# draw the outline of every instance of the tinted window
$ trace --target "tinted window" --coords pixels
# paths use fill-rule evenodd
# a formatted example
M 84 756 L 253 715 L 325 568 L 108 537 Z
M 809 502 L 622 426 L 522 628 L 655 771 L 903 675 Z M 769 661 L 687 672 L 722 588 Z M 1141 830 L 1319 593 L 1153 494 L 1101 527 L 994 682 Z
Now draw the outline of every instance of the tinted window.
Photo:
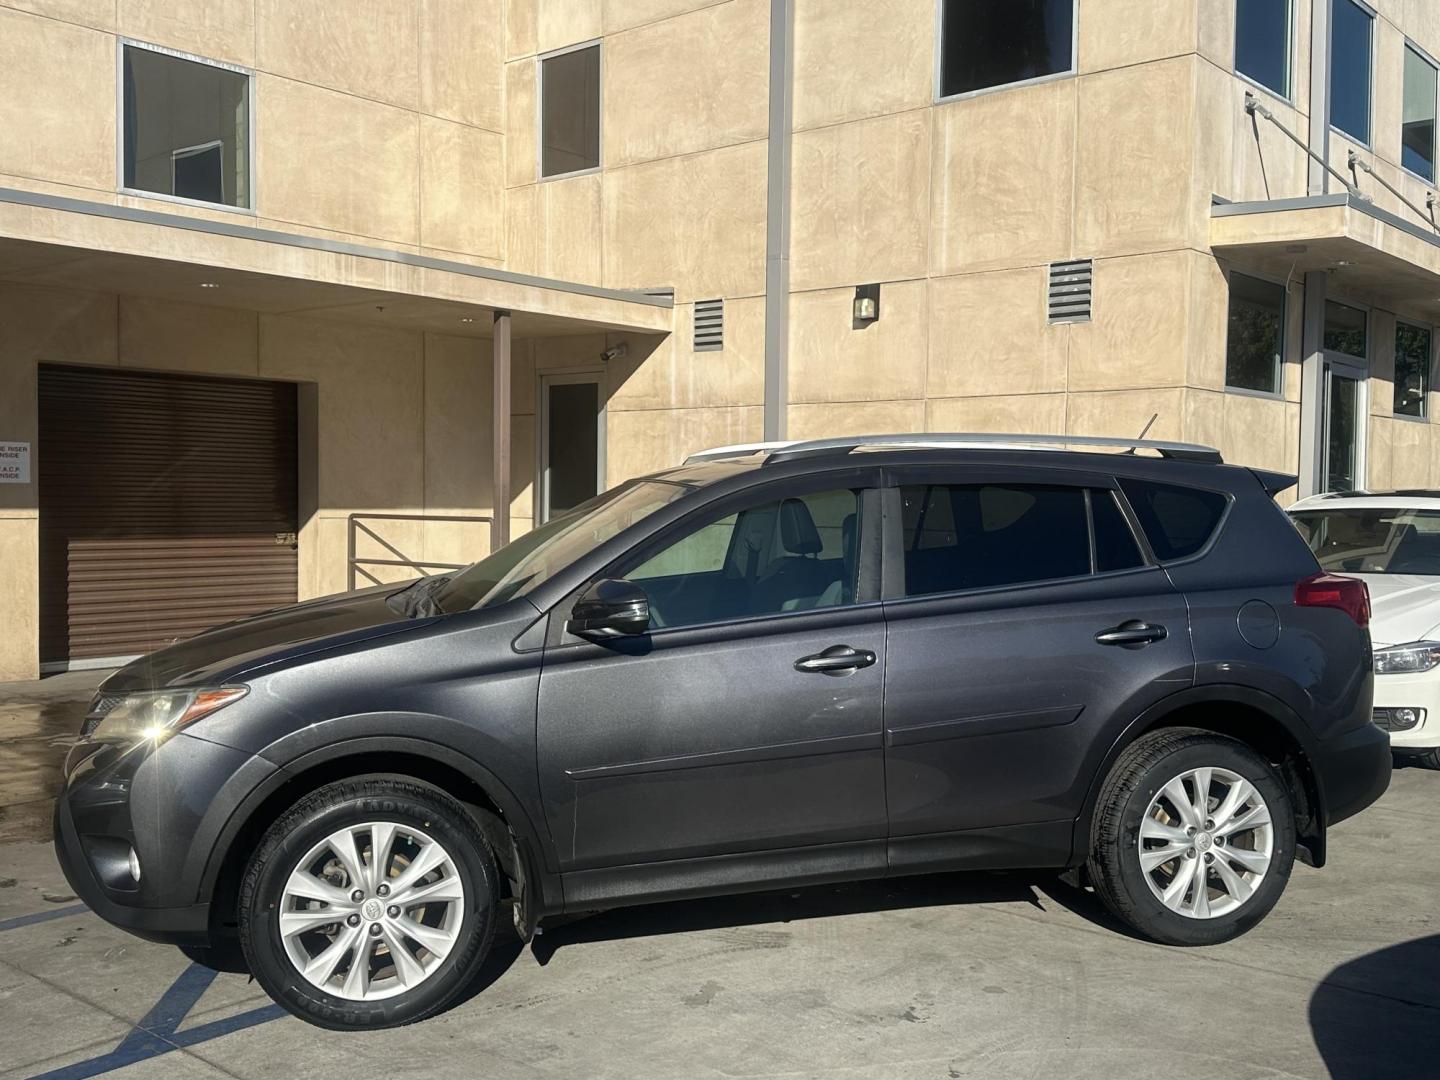
M 1074 0 L 945 0 L 942 10 L 941 96 L 949 96 L 1061 73 L 1073 70 Z
M 1332 50 L 1330 84 L 1331 108 L 1331 122 L 1337 128 L 1359 142 L 1368 145 L 1370 141 L 1371 72 L 1373 17 L 1352 0 L 1334 0 L 1332 22 Z
M 1287 99 L 1290 94 L 1290 66 L 1292 13 L 1290 0 L 1236 0 L 1235 70 Z
M 1429 372 L 1432 348 L 1431 330 L 1404 323 L 1397 323 L 1393 409 L 1396 414 L 1417 417 L 1426 417 L 1426 399 L 1430 378 Z
M 1226 361 L 1226 386 L 1279 394 L 1286 292 L 1284 286 L 1232 272 L 1229 276 L 1229 302 Z
M 1432 183 L 1435 178 L 1435 130 L 1437 106 L 1437 69 L 1408 45 L 1405 50 L 1403 115 L 1402 122 L 1402 160 L 1405 167 Z
M 1339 573 L 1380 573 L 1440 575 L 1440 512 L 1402 509 L 1342 509 L 1296 512 L 1292 518 L 1324 570 Z
M 1224 494 L 1191 488 L 1123 478 L 1121 486 L 1156 556 L 1163 561 L 1183 558 L 1194 554 L 1204 547 L 1218 526 L 1228 501 Z
M 1091 502 L 1094 537 L 1096 572 L 1102 573 L 1134 568 L 1144 565 L 1144 559 L 1128 522 L 1119 508 L 1113 492 L 1096 490 L 1092 492 Z
M 1323 345 L 1325 349 L 1364 359 L 1368 357 L 1367 313 L 1363 310 L 1333 301 L 1326 301 Z
M 126 188 L 239 207 L 249 207 L 249 78 L 248 74 L 126 45 L 123 60 L 124 136 L 123 182 Z
M 649 597 L 653 627 L 678 627 L 837 606 L 855 601 L 860 492 L 836 490 L 765 502 L 697 525 L 664 546 L 643 555 L 638 563 L 623 564 L 614 572 L 642 586 Z
M 907 595 L 915 596 L 1088 575 L 1091 567 L 1084 489 L 1040 486 L 902 485 L 902 541 Z
M 547 177 L 600 167 L 600 47 L 596 45 L 545 58 L 541 62 L 541 175 Z

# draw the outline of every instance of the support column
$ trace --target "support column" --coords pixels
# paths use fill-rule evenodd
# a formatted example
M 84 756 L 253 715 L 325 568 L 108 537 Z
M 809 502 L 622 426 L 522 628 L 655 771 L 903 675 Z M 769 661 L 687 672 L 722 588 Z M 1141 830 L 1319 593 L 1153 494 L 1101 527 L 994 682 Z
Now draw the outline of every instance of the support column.
M 763 437 L 770 442 L 787 438 L 791 170 L 794 64 L 794 0 L 772 0 L 770 25 L 769 126 L 767 172 L 767 217 Z
M 511 312 L 497 310 L 494 315 L 492 348 L 493 382 L 492 424 L 493 430 L 493 519 L 491 529 L 491 551 L 495 551 L 507 544 L 510 538 L 511 470 Z
M 1305 497 L 1319 492 L 1323 476 L 1324 433 L 1324 358 L 1323 339 L 1328 275 L 1323 271 L 1311 271 L 1304 276 L 1304 300 L 1302 330 L 1302 371 L 1300 403 L 1299 497 Z
M 1331 0 L 1316 0 L 1312 5 L 1310 55 L 1308 146 L 1311 152 L 1327 163 L 1329 159 L 1330 119 L 1330 100 Z M 1329 193 L 1330 175 L 1319 162 L 1311 158 L 1308 167 L 1308 194 L 1317 195 Z

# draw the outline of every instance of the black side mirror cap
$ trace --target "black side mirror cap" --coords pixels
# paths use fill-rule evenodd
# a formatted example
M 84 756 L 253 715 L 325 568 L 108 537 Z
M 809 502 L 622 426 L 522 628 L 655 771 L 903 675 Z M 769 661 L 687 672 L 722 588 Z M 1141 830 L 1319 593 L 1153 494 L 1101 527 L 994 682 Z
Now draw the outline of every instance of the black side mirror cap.
M 650 622 L 649 598 L 641 587 L 625 579 L 602 579 L 590 585 L 576 602 L 566 625 L 567 632 L 573 635 L 597 641 L 619 637 L 644 635 L 648 630 Z

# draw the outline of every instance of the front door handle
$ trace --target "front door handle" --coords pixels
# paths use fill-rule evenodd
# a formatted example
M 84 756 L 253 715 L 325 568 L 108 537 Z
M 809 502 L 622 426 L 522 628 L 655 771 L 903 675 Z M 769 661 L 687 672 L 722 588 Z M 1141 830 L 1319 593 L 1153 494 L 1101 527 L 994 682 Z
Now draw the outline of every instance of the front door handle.
M 1168 635 L 1167 629 L 1162 625 L 1147 623 L 1141 620 L 1128 620 L 1118 626 L 1099 632 L 1095 635 L 1095 641 L 1100 644 L 1136 649 L 1164 640 Z
M 851 674 L 860 669 L 875 664 L 877 658 L 875 653 L 867 650 L 857 650 L 847 645 L 834 645 L 819 653 L 799 659 L 794 664 L 795 670 L 804 673 L 820 673 L 832 676 L 842 676 Z

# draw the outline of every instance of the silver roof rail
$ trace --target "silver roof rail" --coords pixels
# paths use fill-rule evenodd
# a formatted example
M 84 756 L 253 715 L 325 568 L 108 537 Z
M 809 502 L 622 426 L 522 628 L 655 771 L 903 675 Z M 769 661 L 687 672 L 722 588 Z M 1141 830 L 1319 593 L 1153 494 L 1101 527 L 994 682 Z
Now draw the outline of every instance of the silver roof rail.
M 766 462 L 777 462 L 805 456 L 824 454 L 843 454 L 858 450 L 953 449 L 1012 449 L 1055 450 L 1071 447 L 1129 451 L 1147 450 L 1169 459 L 1219 464 L 1224 459 L 1218 450 L 1203 445 L 1157 440 L 1073 435 L 970 433 L 872 435 L 800 441 L 743 444 L 704 451 L 687 458 L 687 463 L 748 457 L 764 452 Z

